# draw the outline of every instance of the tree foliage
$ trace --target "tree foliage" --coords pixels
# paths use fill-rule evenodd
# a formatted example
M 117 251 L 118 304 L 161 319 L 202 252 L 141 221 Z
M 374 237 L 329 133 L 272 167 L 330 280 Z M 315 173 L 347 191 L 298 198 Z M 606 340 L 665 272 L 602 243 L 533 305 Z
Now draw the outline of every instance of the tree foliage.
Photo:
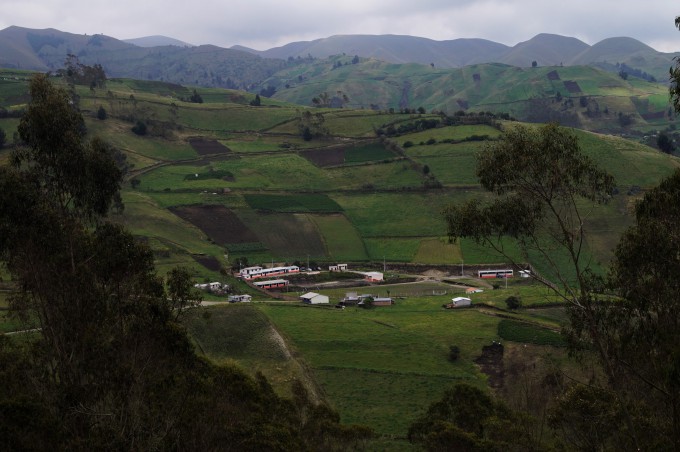
M 573 133 L 555 124 L 549 124 L 537 129 L 518 125 L 506 131 L 500 139 L 488 145 L 478 157 L 477 175 L 483 188 L 495 195 L 494 200 L 485 205 L 475 199 L 463 204 L 449 206 L 444 212 L 450 239 L 468 238 L 492 247 L 510 259 L 504 248 L 503 236 L 514 239 L 526 250 L 539 257 L 564 289 L 559 292 L 567 302 L 580 305 L 580 295 L 588 278 L 590 259 L 586 252 L 586 220 L 583 207 L 608 202 L 614 187 L 613 177 L 601 170 L 587 157 L 582 154 L 576 137 Z M 569 261 L 569 269 L 561 266 L 562 256 Z M 543 283 L 555 286 L 544 277 Z
M 422 445 L 428 451 L 460 450 L 473 451 L 506 451 L 535 450 L 531 439 L 522 426 L 523 418 L 510 410 L 501 402 L 493 399 L 481 390 L 469 385 L 460 383 L 445 391 L 440 401 L 431 404 L 426 413 L 415 421 L 409 428 L 408 437 L 410 442 Z
M 615 252 L 615 256 L 605 288 L 619 296 L 615 302 L 601 302 L 594 311 L 594 321 L 585 317 L 582 312 L 574 311 L 571 316 L 571 336 L 582 348 L 591 347 L 595 337 L 602 337 L 607 346 L 605 355 L 610 369 L 608 387 L 615 392 L 618 403 L 633 420 L 626 429 L 631 445 L 646 445 L 656 449 L 677 450 L 680 446 L 680 354 L 677 343 L 680 338 L 680 284 L 677 275 L 680 270 L 680 233 L 676 227 L 680 218 L 680 170 L 646 194 L 635 210 L 636 223 L 623 234 Z M 653 425 L 647 428 L 644 420 Z

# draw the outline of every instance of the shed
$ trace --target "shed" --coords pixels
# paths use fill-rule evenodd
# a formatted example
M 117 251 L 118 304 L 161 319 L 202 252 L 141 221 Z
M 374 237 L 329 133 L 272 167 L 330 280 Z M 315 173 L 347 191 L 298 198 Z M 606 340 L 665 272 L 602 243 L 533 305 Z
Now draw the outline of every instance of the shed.
M 300 296 L 300 300 L 305 303 L 310 304 L 329 304 L 329 297 L 327 296 L 312 292 L 310 292 Z
M 394 304 L 393 298 L 389 297 L 377 297 L 373 299 L 372 305 L 375 306 L 389 306 Z
M 471 299 L 466 297 L 456 297 L 452 299 L 452 303 L 453 307 L 457 307 L 470 306 L 471 304 Z
M 227 301 L 231 303 L 240 302 L 251 302 L 252 300 L 252 296 L 247 294 L 244 294 L 240 295 L 233 295 L 229 296 Z
M 382 272 L 365 272 L 367 273 L 364 273 L 366 281 L 377 282 L 382 281 L 384 280 L 384 276 Z
M 329 266 L 329 271 L 332 272 L 343 272 L 347 270 L 348 266 L 348 264 L 336 264 L 338 265 L 333 265 Z
M 483 289 L 471 287 L 466 289 L 466 294 L 480 293 L 483 292 Z

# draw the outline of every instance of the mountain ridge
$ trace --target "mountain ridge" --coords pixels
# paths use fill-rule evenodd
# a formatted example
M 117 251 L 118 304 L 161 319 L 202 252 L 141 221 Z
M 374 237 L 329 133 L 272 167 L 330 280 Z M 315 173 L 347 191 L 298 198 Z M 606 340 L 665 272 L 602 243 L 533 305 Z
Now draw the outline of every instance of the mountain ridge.
M 621 64 L 662 80 L 667 77 L 668 68 L 674 65 L 673 59 L 680 53 L 662 53 L 633 38 L 625 37 L 608 38 L 591 45 L 572 37 L 546 33 L 542 33 L 512 47 L 489 40 L 477 38 L 461 38 L 441 41 L 405 35 L 336 35 L 309 41 L 299 41 L 262 51 L 240 46 L 226 48 L 210 45 L 187 47 L 182 42 L 166 36 L 152 36 L 122 40 L 104 35 L 78 35 L 50 28 L 39 30 L 12 26 L 0 31 L 0 67 L 52 71 L 62 67 L 67 54 L 76 54 L 84 64 L 101 64 L 111 76 L 167 81 L 190 85 L 246 89 L 258 84 L 279 70 L 306 58 L 323 58 L 342 54 L 376 59 L 396 64 L 417 63 L 443 69 L 458 68 L 485 63 L 501 63 L 519 67 L 575 65 L 591 65 L 615 72 Z

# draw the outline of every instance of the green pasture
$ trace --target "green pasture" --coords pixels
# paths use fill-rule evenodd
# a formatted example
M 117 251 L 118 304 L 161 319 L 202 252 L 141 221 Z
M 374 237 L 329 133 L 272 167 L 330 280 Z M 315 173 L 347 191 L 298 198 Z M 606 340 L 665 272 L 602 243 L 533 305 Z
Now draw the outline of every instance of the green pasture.
M 311 216 L 312 221 L 315 223 L 325 243 L 329 258 L 339 261 L 347 260 L 358 261 L 367 260 L 369 257 L 367 250 L 361 237 L 358 232 L 343 214 L 335 214 L 333 215 L 315 215 Z
M 476 173 L 476 165 L 477 167 L 476 154 L 485 147 L 483 142 L 467 142 L 455 144 L 440 144 L 420 146 L 414 146 L 407 149 L 407 153 L 413 158 L 423 165 L 427 165 L 431 174 L 435 176 L 441 183 L 448 186 L 463 185 L 478 185 L 479 183 Z
M 336 194 L 332 196 L 343 209 L 350 220 L 360 232 L 363 238 L 390 237 L 425 237 L 444 236 L 446 232 L 446 227 L 442 214 L 442 209 L 452 202 L 459 201 L 470 195 L 464 193 L 435 191 L 426 193 L 407 193 L 343 194 Z
M 566 346 L 565 340 L 558 332 L 539 326 L 522 322 L 515 321 L 507 319 L 502 319 L 498 325 L 498 334 L 502 339 L 510 341 L 540 345 L 558 346 L 562 347 Z
M 420 244 L 412 262 L 427 264 L 455 264 L 461 261 L 462 255 L 460 247 L 458 243 L 449 243 L 447 238 L 439 237 L 435 238 L 429 238 L 421 240 Z
M 322 194 L 292 194 L 288 195 L 256 194 L 244 194 L 245 201 L 252 209 L 257 210 L 281 212 L 306 212 L 329 213 L 340 212 L 342 209 L 338 204 L 326 195 Z
M 259 213 L 249 209 L 239 209 L 235 211 L 241 221 L 252 230 L 262 243 L 266 245 L 271 256 L 281 261 L 289 262 L 306 260 L 308 256 L 315 259 L 326 259 L 326 247 L 323 239 L 315 223 L 308 214 L 283 213 Z M 248 257 L 252 263 L 258 257 L 250 253 L 237 253 Z
M 212 192 L 194 191 L 190 192 L 172 191 L 145 192 L 143 185 L 140 185 L 140 191 L 134 191 L 130 190 L 131 193 L 137 193 L 151 199 L 160 207 L 166 208 L 183 205 L 202 204 L 214 204 L 223 205 L 229 208 L 246 208 L 248 207 L 242 194 L 234 192 L 216 194 Z
M 296 111 L 292 108 L 256 107 L 236 105 L 204 104 L 183 104 L 179 111 L 179 122 L 184 126 L 191 129 L 202 131 L 257 131 L 269 129 L 296 116 Z
M 583 151 L 592 158 L 604 169 L 614 175 L 617 185 L 621 188 L 627 188 L 633 185 L 648 187 L 658 184 L 662 178 L 669 176 L 675 168 L 680 167 L 680 160 L 649 147 L 630 140 L 612 136 L 595 134 L 578 130 L 574 130 Z
M 333 135 L 349 137 L 371 137 L 375 136 L 375 130 L 398 117 L 398 116 L 367 110 L 349 110 L 336 113 L 331 112 L 324 114 L 325 121 L 324 126 L 328 128 Z
M 244 304 L 227 304 L 188 310 L 182 319 L 196 347 L 197 352 L 216 362 L 236 363 L 248 373 L 254 376 L 259 372 L 265 375 L 269 381 L 280 394 L 290 396 L 291 380 L 296 378 L 302 381 L 308 381 L 296 360 L 292 359 L 280 342 L 275 339 L 275 334 L 268 319 L 261 311 Z
M 170 161 L 197 158 L 198 156 L 191 146 L 186 142 L 181 140 L 169 140 L 154 138 L 150 136 L 138 136 L 131 131 L 133 124 L 110 118 L 103 121 L 97 120 L 91 120 L 87 121 L 88 130 L 91 134 L 105 138 L 108 143 L 115 147 L 128 153 L 134 153 L 155 160 L 163 160 Z
M 125 209 L 121 220 L 133 234 L 158 239 L 170 244 L 189 254 L 203 254 L 220 256 L 222 252 L 221 248 L 210 242 L 203 232 L 165 209 L 158 206 L 153 200 L 141 193 L 127 192 L 124 197 Z
M 436 128 L 409 134 L 399 137 L 399 141 L 402 146 L 404 142 L 409 141 L 415 144 L 426 141 L 430 139 L 434 139 L 438 141 L 447 140 L 462 141 L 473 136 L 488 136 L 492 139 L 498 137 L 501 133 L 498 129 L 484 124 L 478 125 L 459 125 Z
M 359 422 L 373 427 L 381 434 L 404 435 L 411 422 L 451 384 L 461 380 L 483 386 L 485 379 L 472 363 L 472 358 L 480 354 L 482 346 L 497 340 L 497 319 L 472 310 L 452 312 L 443 310 L 439 299 L 409 299 L 399 301 L 394 306 L 369 310 L 350 308 L 344 310 L 287 306 L 258 305 L 290 340 L 293 347 L 302 354 L 332 403 L 339 411 L 344 422 Z M 459 345 L 463 357 L 456 363 L 449 362 L 447 356 L 449 345 Z
M 380 237 L 363 238 L 370 259 L 379 261 L 385 259 L 389 261 L 400 262 L 410 262 L 414 261 L 414 257 L 420 248 L 421 238 Z
M 345 162 L 349 164 L 356 163 L 361 163 L 384 160 L 395 158 L 395 154 L 391 151 L 386 149 L 382 144 L 376 142 L 358 146 L 353 146 L 345 150 Z

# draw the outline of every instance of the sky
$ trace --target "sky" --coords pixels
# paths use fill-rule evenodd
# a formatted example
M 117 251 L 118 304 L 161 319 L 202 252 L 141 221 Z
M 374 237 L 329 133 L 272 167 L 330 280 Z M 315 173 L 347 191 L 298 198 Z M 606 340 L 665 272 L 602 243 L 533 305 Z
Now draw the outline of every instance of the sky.
M 482 38 L 513 46 L 540 33 L 550 33 L 577 38 L 591 45 L 610 37 L 628 36 L 639 40 L 662 52 L 680 52 L 680 32 L 674 25 L 675 16 L 680 16 L 680 3 L 676 0 L 376 0 L 248 0 L 244 1 L 206 0 L 3 0 L 0 4 L 0 30 L 12 25 L 37 29 L 52 28 L 76 34 L 103 34 L 119 39 L 135 38 L 156 35 L 168 36 L 194 45 L 211 44 L 226 47 L 238 45 L 264 50 L 291 42 L 310 40 L 345 34 L 392 34 L 418 36 L 438 40 L 465 38 Z

